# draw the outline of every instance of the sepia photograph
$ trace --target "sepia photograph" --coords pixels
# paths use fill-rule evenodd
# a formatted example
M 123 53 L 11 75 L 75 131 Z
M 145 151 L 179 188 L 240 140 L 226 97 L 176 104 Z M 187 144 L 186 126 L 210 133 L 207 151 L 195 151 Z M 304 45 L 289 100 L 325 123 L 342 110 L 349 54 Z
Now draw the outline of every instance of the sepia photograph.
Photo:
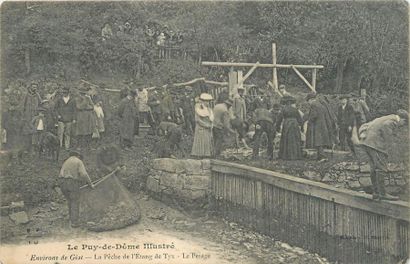
M 0 8 L 0 207 L 0 264 L 277 264 L 410 264 L 409 126 L 409 4 L 406 0 L 366 1 L 307 0 L 301 1 L 145 1 L 2 1 Z

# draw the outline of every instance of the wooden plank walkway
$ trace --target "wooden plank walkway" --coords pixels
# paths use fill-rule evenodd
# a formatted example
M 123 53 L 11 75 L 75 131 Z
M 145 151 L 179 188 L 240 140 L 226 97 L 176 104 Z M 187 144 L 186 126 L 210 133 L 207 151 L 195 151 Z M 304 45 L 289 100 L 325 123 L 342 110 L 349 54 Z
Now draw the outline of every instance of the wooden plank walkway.
M 344 189 L 340 189 L 324 184 L 280 173 L 228 162 L 213 160 L 211 164 L 212 176 L 212 190 L 211 195 L 214 207 L 221 215 L 235 221 L 277 238 L 320 254 L 332 260 L 344 263 L 389 263 L 408 258 L 409 252 L 409 228 L 410 208 L 408 202 L 400 201 L 393 202 L 372 200 L 370 195 Z

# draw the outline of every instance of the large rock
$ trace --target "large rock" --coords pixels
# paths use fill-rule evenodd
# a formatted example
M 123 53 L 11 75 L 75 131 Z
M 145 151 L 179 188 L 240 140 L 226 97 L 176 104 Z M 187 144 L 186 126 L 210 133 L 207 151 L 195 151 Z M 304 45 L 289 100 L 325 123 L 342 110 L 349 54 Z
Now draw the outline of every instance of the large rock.
M 206 171 L 211 169 L 211 163 L 209 159 L 205 159 L 201 161 L 202 165 L 202 170 L 206 170 Z
M 363 176 L 359 178 L 359 182 L 361 186 L 361 187 L 365 188 L 367 187 L 371 187 L 372 185 L 370 176 Z
M 21 212 L 13 213 L 9 215 L 10 219 L 14 221 L 14 223 L 18 225 L 21 224 L 25 224 L 29 222 L 30 221 L 26 212 L 22 211 Z
M 207 190 L 210 184 L 210 178 L 205 176 L 190 175 L 186 175 L 185 177 L 184 175 L 184 188 L 195 190 Z
M 167 158 L 162 158 L 160 159 L 154 159 L 152 162 L 152 168 L 155 170 L 163 171 L 173 173 L 181 173 L 185 171 L 184 163 L 179 160 L 175 159 Z
M 361 183 L 360 185 L 359 181 L 355 180 L 351 180 L 346 182 L 349 188 L 353 188 L 352 189 L 356 190 L 361 188 Z
M 350 163 L 346 165 L 346 170 L 355 171 L 359 171 L 360 169 L 359 165 L 355 163 Z
M 160 179 L 160 185 L 177 189 L 182 189 L 184 185 L 184 180 L 183 176 L 175 173 L 163 173 Z
M 368 164 L 364 164 L 366 165 L 361 165 L 360 168 L 360 172 L 363 173 L 370 173 L 370 165 Z
M 161 191 L 160 185 L 158 180 L 152 177 L 153 176 L 148 176 L 147 178 L 147 182 L 146 186 L 148 190 L 158 193 Z
M 187 174 L 201 174 L 202 172 L 202 164 L 201 160 L 198 160 L 189 159 L 185 160 L 182 160 L 180 161 L 185 170 Z

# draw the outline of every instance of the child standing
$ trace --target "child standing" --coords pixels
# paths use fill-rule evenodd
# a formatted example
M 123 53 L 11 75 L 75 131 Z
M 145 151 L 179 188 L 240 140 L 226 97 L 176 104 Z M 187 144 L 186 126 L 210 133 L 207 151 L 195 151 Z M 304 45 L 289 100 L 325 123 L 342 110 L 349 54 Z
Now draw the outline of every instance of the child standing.
M 39 109 L 38 115 L 36 115 L 33 119 L 31 123 L 32 129 L 33 127 L 34 133 L 32 139 L 32 146 L 33 144 L 35 150 L 38 152 L 41 150 L 40 146 L 42 141 L 42 136 L 43 138 L 45 130 L 46 126 L 45 115 L 44 116 L 45 109 Z
M 102 101 L 98 101 L 94 106 L 94 110 L 96 117 L 96 130 L 93 134 L 92 136 L 93 140 L 97 141 L 98 143 L 101 139 L 102 135 L 105 131 L 104 120 L 104 112 L 102 106 Z

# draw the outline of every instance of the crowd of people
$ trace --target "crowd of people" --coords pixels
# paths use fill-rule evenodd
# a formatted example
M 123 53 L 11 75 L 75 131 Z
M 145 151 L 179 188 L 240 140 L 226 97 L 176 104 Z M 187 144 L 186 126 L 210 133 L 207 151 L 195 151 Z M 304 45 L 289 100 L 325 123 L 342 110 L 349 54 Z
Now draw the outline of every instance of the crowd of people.
M 387 138 L 392 137 L 395 129 L 408 122 L 408 111 L 400 110 L 395 114 L 373 119 L 364 97 L 345 95 L 339 97 L 340 102 L 336 111 L 327 96 L 314 93 L 307 94 L 303 101 L 297 100 L 282 84 L 273 98 L 267 89 L 259 89 L 257 96 L 248 96 L 244 88 L 238 86 L 237 93 L 232 96 L 226 87 L 214 98 L 206 89 L 188 86 L 183 87 L 165 86 L 156 89 L 140 87 L 125 88 L 120 91 L 120 102 L 114 116 L 118 119 L 120 146 L 125 150 L 132 150 L 134 141 L 141 139 L 140 130 L 141 124 L 147 124 L 150 128 L 149 134 L 163 138 L 161 157 L 175 156 L 177 151 L 187 154 L 181 146 L 184 134 L 193 136 L 190 156 L 197 158 L 218 158 L 225 149 L 229 146 L 251 150 L 253 159 L 259 159 L 261 144 L 266 137 L 266 155 L 270 161 L 275 158 L 274 149 L 279 141 L 277 158 L 283 160 L 301 160 L 305 158 L 304 149 L 315 149 L 317 162 L 323 162 L 328 159 L 324 149 L 349 149 L 353 158 L 359 146 L 368 157 L 375 198 L 393 200 L 398 198 L 385 193 L 383 175 L 387 168 Z M 89 148 L 98 143 L 105 131 L 103 104 L 101 98 L 89 88 L 83 87 L 77 89 L 61 86 L 61 94 L 56 96 L 54 100 L 48 98 L 42 99 L 37 90 L 39 85 L 33 81 L 28 87 L 21 108 L 15 109 L 3 114 L 2 123 L 3 132 L 7 135 L 7 144 L 23 144 L 24 151 L 40 151 L 46 135 L 55 135 L 58 146 L 66 149 L 79 148 Z M 23 135 L 18 140 L 12 140 L 16 134 Z M 302 111 L 302 106 L 306 102 L 308 107 Z M 15 124 L 21 124 L 17 129 Z

